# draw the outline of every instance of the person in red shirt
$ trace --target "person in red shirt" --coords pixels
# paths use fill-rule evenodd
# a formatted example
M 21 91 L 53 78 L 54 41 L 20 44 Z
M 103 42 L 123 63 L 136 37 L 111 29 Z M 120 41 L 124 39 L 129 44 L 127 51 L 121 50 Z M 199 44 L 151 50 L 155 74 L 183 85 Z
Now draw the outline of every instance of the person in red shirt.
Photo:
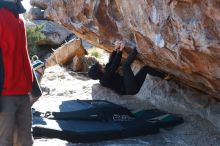
M 27 43 L 26 32 L 24 22 L 20 14 L 26 12 L 22 5 L 21 0 L 0 0 L 0 146 L 30 146 L 33 144 L 31 131 L 32 121 L 31 105 L 30 98 L 27 94 L 31 93 L 34 79 L 33 77 L 33 73 L 27 49 Z

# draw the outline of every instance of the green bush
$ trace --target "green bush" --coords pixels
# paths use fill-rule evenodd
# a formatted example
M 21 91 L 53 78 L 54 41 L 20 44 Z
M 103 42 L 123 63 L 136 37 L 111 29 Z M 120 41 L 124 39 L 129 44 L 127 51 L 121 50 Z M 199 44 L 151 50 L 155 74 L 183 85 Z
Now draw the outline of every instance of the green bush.
M 45 39 L 45 35 L 39 31 L 45 26 L 41 25 L 37 25 L 37 26 L 30 28 L 27 29 L 27 39 L 29 54 L 30 57 L 32 57 L 32 56 L 37 54 L 38 51 L 39 53 L 39 48 L 37 44 L 37 42 L 39 42 L 41 40 Z
M 95 56 L 93 57 L 100 58 L 102 55 L 102 50 L 98 48 L 94 47 L 93 47 L 91 48 L 90 48 L 88 52 L 90 56 Z
M 101 56 L 99 52 L 95 50 L 94 49 L 91 53 L 91 56 L 93 56 L 97 58 L 101 58 L 99 57 Z

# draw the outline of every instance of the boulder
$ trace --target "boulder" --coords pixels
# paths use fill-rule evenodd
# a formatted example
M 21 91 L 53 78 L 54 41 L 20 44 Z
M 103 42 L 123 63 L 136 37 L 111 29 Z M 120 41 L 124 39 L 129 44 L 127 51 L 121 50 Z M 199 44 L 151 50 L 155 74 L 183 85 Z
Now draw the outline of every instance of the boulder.
M 72 67 L 73 71 L 77 72 L 82 70 L 83 66 L 82 58 L 79 56 L 75 56 L 73 59 L 73 66 Z
M 73 0 L 69 1 L 59 0 L 31 0 L 32 4 L 45 9 L 44 16 L 46 18 L 58 22 L 73 32 L 79 37 L 85 39 L 90 43 L 100 48 L 110 51 L 112 50 L 112 41 L 119 39 L 123 39 L 131 44 L 136 45 L 140 54 L 139 59 L 142 63 L 170 73 L 176 76 L 176 78 L 190 86 L 203 91 L 220 100 L 220 49 L 220 0 L 214 0 L 141 0 Z M 125 51 L 129 51 L 129 46 Z
M 149 102 L 156 106 L 158 108 L 171 113 L 174 113 L 186 115 L 198 115 L 203 118 L 209 121 L 216 127 L 220 130 L 220 120 L 216 120 L 220 118 L 220 113 L 219 111 L 220 107 L 220 103 L 207 94 L 202 93 L 191 88 L 185 85 L 180 83 L 173 80 L 168 81 L 159 79 L 160 78 L 150 76 L 146 76 L 146 78 L 141 89 L 140 90 L 136 95 L 138 98 L 144 101 Z
M 78 58 L 83 57 L 86 53 L 85 49 L 83 48 L 82 43 L 80 39 L 75 39 L 66 43 L 53 52 L 50 57 L 46 60 L 46 66 L 47 68 L 51 66 L 53 66 L 57 64 L 62 65 L 68 64 L 73 62 L 73 60 L 76 60 L 75 64 L 76 68 L 75 68 L 77 71 L 80 70 L 79 61 L 78 64 L 76 59 L 73 58 L 77 56 Z
M 30 4 L 34 7 L 37 7 L 43 9 L 43 10 L 46 9 L 51 0 L 30 0 Z
M 34 7 L 35 8 L 31 8 L 28 13 L 28 18 L 31 20 L 43 20 L 44 18 L 44 13 L 40 8 Z
M 51 21 L 45 20 L 33 20 L 35 21 L 31 21 L 36 25 L 43 25 L 43 29 L 40 30 L 40 32 L 41 32 L 46 36 L 45 39 L 42 40 L 37 43 L 40 45 L 46 45 L 55 46 L 60 45 L 65 42 L 66 38 L 70 35 L 71 35 L 71 32 L 59 25 Z

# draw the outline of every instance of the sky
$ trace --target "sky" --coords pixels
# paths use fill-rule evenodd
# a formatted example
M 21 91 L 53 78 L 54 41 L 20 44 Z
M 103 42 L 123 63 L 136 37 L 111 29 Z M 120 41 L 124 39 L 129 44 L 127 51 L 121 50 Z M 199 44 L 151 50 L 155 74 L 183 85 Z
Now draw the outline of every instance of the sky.
M 31 8 L 30 4 L 30 0 L 23 0 L 22 2 L 27 11 Z

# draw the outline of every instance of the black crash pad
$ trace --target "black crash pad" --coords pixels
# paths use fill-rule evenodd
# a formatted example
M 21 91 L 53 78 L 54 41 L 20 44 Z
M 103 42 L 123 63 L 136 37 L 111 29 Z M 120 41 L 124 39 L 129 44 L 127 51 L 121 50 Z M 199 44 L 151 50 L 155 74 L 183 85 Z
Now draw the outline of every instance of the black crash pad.
M 150 110 L 145 110 L 138 112 L 134 114 L 127 109 L 119 105 L 103 100 L 72 100 L 60 106 L 60 111 L 52 112 L 53 111 L 41 112 L 35 111 L 33 114 L 33 137 L 40 137 L 57 138 L 65 140 L 72 142 L 92 142 L 96 141 L 137 136 L 152 134 L 159 132 L 159 128 L 163 128 L 169 126 L 174 126 L 183 122 L 182 118 L 156 109 Z
M 154 127 L 154 124 L 149 123 L 142 120 L 133 119 L 129 121 L 97 121 L 75 120 L 57 120 L 49 119 L 41 117 L 34 116 L 33 119 L 34 123 L 33 124 L 33 136 L 36 137 L 40 137 L 57 138 L 65 140 L 72 142 L 92 142 L 96 141 L 113 139 L 130 137 L 144 135 L 157 133 L 158 132 L 158 128 Z

